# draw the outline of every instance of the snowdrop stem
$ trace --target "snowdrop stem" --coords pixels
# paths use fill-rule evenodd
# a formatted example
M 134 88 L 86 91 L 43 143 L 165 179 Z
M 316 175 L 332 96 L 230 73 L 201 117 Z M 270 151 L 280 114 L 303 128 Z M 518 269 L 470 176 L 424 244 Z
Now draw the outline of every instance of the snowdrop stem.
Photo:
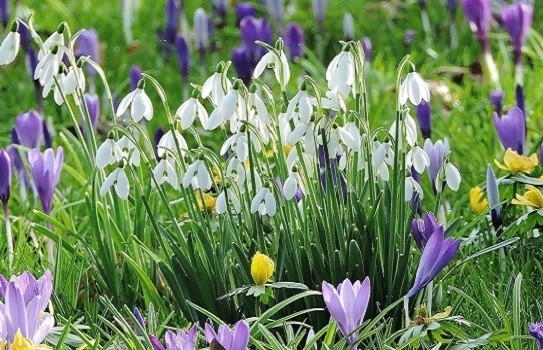
M 13 239 L 12 234 L 11 225 L 9 217 L 9 209 L 6 202 L 5 204 L 4 202 L 3 207 L 5 224 L 8 255 L 8 271 L 11 273 L 13 269 L 14 250 L 13 243 Z
M 396 80 L 396 91 L 398 92 L 397 105 L 396 109 L 397 113 L 397 117 L 398 116 L 401 110 L 401 106 L 399 98 L 399 94 L 401 83 L 401 79 L 403 72 L 404 66 L 408 63 L 410 56 L 406 54 L 402 60 L 399 65 L 398 68 Z

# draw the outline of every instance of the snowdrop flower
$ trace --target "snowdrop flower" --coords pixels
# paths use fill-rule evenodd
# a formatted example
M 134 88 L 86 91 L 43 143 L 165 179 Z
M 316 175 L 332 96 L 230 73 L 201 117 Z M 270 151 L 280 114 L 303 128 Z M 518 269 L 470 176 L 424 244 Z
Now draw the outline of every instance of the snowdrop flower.
M 64 38 L 64 32 L 66 24 L 67 23 L 63 22 L 59 24 L 59 25 L 56 31 L 52 34 L 43 42 L 43 46 L 38 53 L 38 58 L 40 61 L 49 53 L 56 47 L 60 46 L 64 46 L 65 43 Z M 60 54 L 60 58 L 63 56 Z
M 152 180 L 152 186 L 161 185 L 165 182 L 169 183 L 173 188 L 177 190 L 180 188 L 177 173 L 171 161 L 166 158 L 162 158 L 157 164 L 153 171 L 153 175 L 156 181 L 156 185 Z
M 290 79 L 290 69 L 287 58 L 282 48 L 282 39 L 279 39 L 278 42 L 280 48 L 270 51 L 263 56 L 258 63 L 255 68 L 253 73 L 253 77 L 256 78 L 260 77 L 261 75 L 267 67 L 272 67 L 274 71 L 277 80 L 281 87 L 281 91 L 285 91 L 287 85 Z
M 454 192 L 458 191 L 461 180 L 461 175 L 457 168 L 449 162 L 447 162 L 442 169 L 444 176 L 444 181 L 449 188 Z M 442 184 L 438 181 L 437 186 L 438 193 L 442 191 Z
M 229 92 L 232 87 L 232 84 L 228 78 L 224 76 L 223 80 L 223 65 L 219 64 L 217 67 L 216 72 L 205 81 L 202 87 L 201 96 L 204 99 L 210 97 L 215 106 L 218 106 L 225 96 L 227 92 Z
M 407 201 L 411 201 L 414 197 L 414 196 L 418 195 L 418 198 L 422 200 L 424 195 L 422 188 L 418 182 L 411 176 L 405 178 L 405 200 Z
M 336 90 L 330 90 L 326 92 L 325 97 L 321 97 L 322 108 L 335 111 L 342 111 L 346 112 L 347 109 L 345 101 L 345 97 L 349 95 L 350 89 L 349 85 L 344 85 L 345 88 L 342 89 L 342 91 Z M 317 105 L 317 98 L 312 99 L 312 103 L 315 107 Z
M 326 72 L 326 79 L 328 83 L 328 88 L 331 90 L 336 90 L 344 91 L 347 87 L 347 92 L 354 83 L 355 77 L 354 57 L 350 51 L 350 45 L 345 45 L 341 52 L 333 58 L 329 65 Z
M 405 127 L 405 139 L 410 147 L 414 147 L 417 141 L 418 135 L 418 131 L 416 123 L 413 117 L 407 112 L 403 120 Z M 392 137 L 396 137 L 396 121 L 394 121 L 389 131 L 389 133 Z
M 408 100 L 414 105 L 419 105 L 422 100 L 429 102 L 430 100 L 430 94 L 428 86 L 421 76 L 417 72 L 412 72 L 407 74 L 406 78 L 405 78 L 400 87 L 399 96 L 399 100 L 401 105 L 405 105 Z
M 335 129 L 342 143 L 349 149 L 356 152 L 360 150 L 362 142 L 360 132 L 357 126 L 353 122 L 349 122 L 342 126 L 338 126 Z
M 294 199 L 296 195 L 299 187 L 305 196 L 306 192 L 302 180 L 299 174 L 296 169 L 291 172 L 285 181 L 283 187 L 283 193 L 284 197 L 288 200 Z
M 231 132 L 235 132 L 237 129 L 237 121 L 239 121 L 244 113 L 245 104 L 242 97 L 239 92 L 240 84 L 241 84 L 239 80 L 234 83 L 233 87 L 221 101 L 216 109 L 210 114 L 207 125 L 207 130 L 214 130 L 224 122 L 229 119 Z
M 216 205 L 216 210 L 217 214 L 221 214 L 225 213 L 228 209 L 229 205 L 233 208 L 233 210 L 237 215 L 241 210 L 241 204 L 238 197 L 233 189 L 229 187 L 221 192 L 217 198 Z
M 145 84 L 143 79 L 141 79 L 136 89 L 131 92 L 122 99 L 117 110 L 116 115 L 118 117 L 122 117 L 130 105 L 130 116 L 135 122 L 139 122 L 144 117 L 147 121 L 151 120 L 153 116 L 153 108 L 152 103 L 150 99 L 145 92 L 144 89 Z
M 226 140 L 221 148 L 220 153 L 223 155 L 227 153 L 228 149 L 231 149 L 235 154 L 238 159 L 243 162 L 247 161 L 249 157 L 249 146 L 247 138 L 245 133 L 240 132 L 240 133 L 235 134 L 230 137 Z
M 198 159 L 189 165 L 183 178 L 182 182 L 183 188 L 188 188 L 192 183 L 192 189 L 196 190 L 200 189 L 206 191 L 210 189 L 212 184 L 211 177 L 205 163 L 202 159 Z
M 59 50 L 59 47 L 55 45 L 51 49 L 47 54 L 41 58 L 34 72 L 34 80 L 38 80 L 41 85 L 44 86 L 55 83 L 53 79 L 58 72 L 62 56 L 62 54 Z
M 42 98 L 46 98 L 52 89 L 55 103 L 60 106 L 64 103 L 63 90 L 65 90 L 66 81 L 66 77 L 64 69 L 62 65 L 58 66 L 59 72 L 54 77 L 54 79 L 50 79 L 43 87 L 42 92 Z
M 302 166 L 306 169 L 309 176 L 313 176 L 313 163 L 311 154 L 307 152 L 302 152 L 302 157 L 303 165 L 298 155 L 298 152 L 294 151 L 293 152 L 289 152 L 286 159 L 286 164 L 288 169 L 294 169 L 296 165 L 297 166 Z
M 129 188 L 130 190 L 128 179 L 123 166 L 116 168 L 113 172 L 108 175 L 105 180 L 100 189 L 100 195 L 103 196 L 109 191 L 112 186 L 114 187 L 115 191 L 120 198 L 124 200 L 128 199 Z
M 158 143 L 157 148 L 157 153 L 158 157 L 162 157 L 168 150 L 171 153 L 177 153 L 177 146 L 178 144 L 181 152 L 182 152 L 181 156 L 188 150 L 188 146 L 183 136 L 176 130 L 170 130 L 163 135 Z
M 176 111 L 175 116 L 180 119 L 182 128 L 185 129 L 189 128 L 193 123 L 196 116 L 198 117 L 203 127 L 206 128 L 208 123 L 209 116 L 206 110 L 197 98 L 198 92 L 195 90 L 190 98 L 182 104 Z
M 306 89 L 306 85 L 305 81 L 302 85 L 300 90 L 290 101 L 287 108 L 286 115 L 288 119 L 291 119 L 295 109 L 298 108 L 298 115 L 300 119 L 303 123 L 309 123 L 311 117 L 313 113 L 313 106 L 310 99 Z
M 250 108 L 254 108 L 255 112 L 255 116 L 259 118 L 262 123 L 268 124 L 270 120 L 268 111 L 264 102 L 256 91 L 256 85 L 252 85 L 249 92 L 248 101 Z
M 18 22 L 15 20 L 12 25 L 10 31 L 7 35 L 2 42 L 0 46 L 0 65 L 5 65 L 9 64 L 14 61 L 18 52 L 20 45 L 20 35 L 18 32 Z
M 113 164 L 121 160 L 123 156 L 123 151 L 115 141 L 111 138 L 107 138 L 100 146 L 97 151 L 96 156 L 95 165 L 100 169 L 104 169 L 108 165 Z
M 413 167 L 417 173 L 422 174 L 426 168 L 430 167 L 430 160 L 428 154 L 417 144 L 412 148 L 410 149 L 406 156 L 406 167 L 409 168 Z
M 125 135 L 123 135 L 116 143 L 116 144 L 122 152 L 122 158 L 126 161 L 130 163 L 130 165 L 137 167 L 140 165 L 140 160 L 141 156 L 140 151 L 136 144 Z
M 245 181 L 246 175 L 246 171 L 243 165 L 242 161 L 235 157 L 231 158 L 227 165 L 225 175 L 235 181 L 236 185 L 239 187 L 241 187 Z
M 373 165 L 376 169 L 377 175 L 384 181 L 389 181 L 389 174 L 388 165 L 392 165 L 394 157 L 394 152 L 390 144 L 387 142 L 380 143 L 379 141 L 373 141 L 373 150 L 372 161 Z
M 83 71 L 80 66 L 82 61 L 78 61 L 77 66 L 71 66 L 68 70 L 64 84 L 64 90 L 67 95 L 74 93 L 76 88 L 79 87 L 81 91 L 85 91 L 85 77 Z
M 258 192 L 252 200 L 250 209 L 251 213 L 255 213 L 258 211 L 260 215 L 266 215 L 273 216 L 276 211 L 276 202 L 274 197 L 269 187 L 263 187 Z

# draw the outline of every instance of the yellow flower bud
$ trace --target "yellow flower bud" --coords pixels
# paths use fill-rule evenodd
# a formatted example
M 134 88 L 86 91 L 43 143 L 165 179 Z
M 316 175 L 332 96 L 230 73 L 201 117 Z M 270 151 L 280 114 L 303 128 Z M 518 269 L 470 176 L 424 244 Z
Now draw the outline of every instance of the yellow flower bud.
M 274 272 L 275 266 L 274 261 L 266 255 L 261 253 L 257 251 L 255 255 L 253 256 L 251 266 L 251 274 L 254 281 L 257 285 L 264 285 L 271 277 Z
M 488 200 L 484 197 L 484 193 L 480 187 L 476 185 L 476 187 L 471 188 L 469 198 L 470 205 L 472 209 L 476 214 L 480 214 L 482 213 L 487 209 L 488 205 Z

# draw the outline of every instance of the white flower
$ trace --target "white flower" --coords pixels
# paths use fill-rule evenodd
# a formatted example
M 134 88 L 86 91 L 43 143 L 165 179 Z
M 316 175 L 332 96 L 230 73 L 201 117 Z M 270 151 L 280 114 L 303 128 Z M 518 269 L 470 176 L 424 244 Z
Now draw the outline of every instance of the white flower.
M 63 46 L 65 42 L 63 33 L 64 29 L 64 24 L 62 23 L 57 30 L 46 39 L 43 44 L 43 48 L 40 49 L 38 53 L 38 60 L 40 60 L 44 57 L 51 51 L 53 47 L 58 46 Z
M 412 148 L 416 143 L 418 136 L 418 131 L 416 123 L 409 113 L 406 113 L 404 120 L 405 130 L 405 139 Z M 388 133 L 394 138 L 396 137 L 396 121 L 394 121 Z M 403 144 L 400 139 L 400 148 Z
M 228 163 L 225 174 L 228 177 L 232 178 L 235 182 L 238 187 L 241 187 L 245 181 L 246 173 L 246 171 L 244 167 L 242 162 L 237 158 L 236 157 L 232 157 Z
M 285 199 L 290 200 L 294 198 L 297 192 L 298 188 L 300 188 L 305 195 L 305 193 L 303 185 L 303 183 L 300 176 L 298 172 L 294 171 L 289 174 L 289 175 L 285 181 L 283 187 L 283 194 L 285 198 Z
M 265 104 L 261 97 L 255 92 L 250 92 L 249 95 L 248 100 L 249 106 L 254 107 L 255 111 L 256 111 L 255 115 L 262 123 L 267 124 L 270 122 L 269 115 Z
M 414 105 L 419 105 L 422 100 L 429 102 L 430 100 L 430 94 L 429 89 L 426 83 L 419 74 L 415 72 L 412 72 L 407 74 L 406 78 L 405 78 L 400 87 L 399 96 L 399 101 L 401 105 L 405 105 L 408 99 Z
M 207 124 L 207 130 L 213 130 L 218 127 L 224 122 L 231 119 L 231 127 L 237 127 L 236 121 L 240 119 L 237 114 L 242 112 L 241 110 L 245 104 L 244 105 L 243 100 L 238 90 L 234 88 L 235 89 L 230 90 L 226 96 L 221 100 L 217 108 L 215 108 L 209 117 Z
M 416 145 L 410 149 L 406 156 L 406 165 L 409 169 L 412 165 L 417 172 L 417 173 L 422 174 L 426 168 L 430 167 L 430 160 L 428 155 L 422 148 Z
M 53 88 L 54 98 L 57 105 L 61 106 L 64 102 L 63 93 L 63 89 L 65 85 L 66 77 L 63 70 L 60 73 L 56 74 L 56 76 L 45 84 L 42 90 L 42 95 L 45 99 Z
M 253 171 L 253 170 L 249 168 L 245 170 L 245 177 L 246 181 L 244 185 L 239 187 L 240 188 L 240 192 L 245 193 L 245 192 L 246 187 L 249 191 L 252 191 L 253 182 L 254 180 L 255 187 L 255 191 L 258 192 L 262 187 L 262 181 L 257 171 Z
M 5 65 L 9 64 L 14 61 L 18 52 L 20 45 L 20 34 L 16 31 L 10 31 L 7 35 L 2 42 L 0 46 L 0 65 Z
M 95 165 L 100 169 L 104 169 L 108 165 L 113 164 L 121 160 L 123 156 L 122 154 L 122 150 L 113 139 L 107 138 L 100 146 L 97 151 L 96 156 Z
M 39 81 L 39 83 L 43 86 L 54 83 L 53 79 L 58 73 L 62 55 L 58 49 L 58 47 L 54 47 L 51 51 L 46 54 L 38 63 L 34 72 L 34 79 Z
M 392 165 L 394 157 L 394 152 L 390 144 L 387 142 L 380 143 L 379 141 L 373 141 L 373 148 L 372 163 L 376 170 L 378 176 L 384 181 L 389 181 L 389 171 L 388 166 Z
M 350 51 L 343 50 L 337 55 L 336 55 L 329 65 L 326 72 L 326 79 L 328 82 L 328 88 L 332 90 L 345 92 L 345 89 L 350 90 L 350 87 L 354 84 L 355 76 L 354 57 Z M 344 93 L 343 97 L 347 97 Z
M 115 116 L 119 117 L 123 116 L 129 106 L 131 106 L 130 112 L 130 116 L 135 122 L 139 122 L 144 117 L 147 121 L 151 120 L 153 116 L 153 108 L 152 103 L 150 99 L 142 88 L 138 87 L 123 98 L 120 103 Z
M 157 153 L 158 157 L 162 157 L 167 151 L 176 154 L 177 152 L 177 143 L 183 156 L 188 149 L 188 146 L 183 136 L 176 130 L 170 130 L 164 134 L 160 140 L 157 146 Z
M 168 159 L 162 158 L 155 167 L 153 171 L 153 175 L 158 185 L 162 185 L 164 182 L 168 182 L 175 190 L 179 189 L 179 184 L 178 177 L 177 173 L 172 164 Z M 152 181 L 152 186 L 155 187 L 156 185 L 154 181 Z
M 230 91 L 232 87 L 232 84 L 228 78 L 224 77 L 224 82 L 226 86 L 226 91 L 223 87 L 223 74 L 219 72 L 216 72 L 206 80 L 202 86 L 201 97 L 205 99 L 205 98 L 210 97 L 215 106 L 218 106 L 221 101 L 225 97 L 226 93 Z
M 122 150 L 122 158 L 129 162 L 133 166 L 138 167 L 140 164 L 140 160 L 141 156 L 140 151 L 136 145 L 124 134 L 116 143 L 118 147 Z
M 445 181 L 447 185 L 451 190 L 455 192 L 458 191 L 461 180 L 461 176 L 459 171 L 458 170 L 455 166 L 448 162 L 444 165 Z
M 221 148 L 220 153 L 221 155 L 225 155 L 229 149 L 232 150 L 238 159 L 243 162 L 249 159 L 249 145 L 245 133 L 240 133 L 235 134 L 231 136 L 226 140 Z
M 129 188 L 129 184 L 127 176 L 123 167 L 117 167 L 114 171 L 107 176 L 105 180 L 100 189 L 100 195 L 103 196 L 110 190 L 111 186 L 114 186 L 116 192 L 119 197 L 124 200 L 128 199 Z
M 301 167 L 305 167 L 309 176 L 313 176 L 313 166 L 312 157 L 310 153 L 304 152 L 302 154 L 303 165 L 300 161 L 298 154 L 299 153 L 294 150 L 288 153 L 286 160 L 286 164 L 288 169 L 293 169 L 295 165 L 297 165 Z
M 298 116 L 301 122 L 308 124 L 310 120 L 313 113 L 313 106 L 306 90 L 302 89 L 291 99 L 288 105 L 286 113 L 288 119 L 291 119 L 295 109 L 298 107 Z
M 203 127 L 207 128 L 208 121 L 209 117 L 207 112 L 203 106 L 198 99 L 194 97 L 190 97 L 189 99 L 182 104 L 176 111 L 175 116 L 179 118 L 181 122 L 181 128 L 186 129 L 193 125 L 193 121 L 197 115 Z
M 271 51 L 265 54 L 258 63 L 254 70 L 253 75 L 254 78 L 258 78 L 263 72 L 267 67 L 272 67 L 274 71 L 276 79 L 280 85 L 283 92 L 290 79 L 290 70 L 287 58 L 282 50 L 278 52 Z
M 353 122 L 349 122 L 342 126 L 337 126 L 337 130 L 340 139 L 345 146 L 349 149 L 356 152 L 360 150 L 362 142 L 360 132 L 357 126 Z
M 206 191 L 210 189 L 212 184 L 212 180 L 204 161 L 200 159 L 198 159 L 189 165 L 183 178 L 182 182 L 183 188 L 188 188 L 192 183 L 192 189 L 196 190 L 200 189 Z
M 232 206 L 235 213 L 239 213 L 241 210 L 241 204 L 235 192 L 232 188 L 228 188 L 222 191 L 217 198 L 216 203 L 216 210 L 217 214 L 221 214 L 225 213 L 228 209 L 228 203 Z
M 274 197 L 271 191 L 268 187 L 263 187 L 256 195 L 252 200 L 250 210 L 252 214 L 258 211 L 261 215 L 266 215 L 273 216 L 276 211 L 276 202 Z
M 75 67 L 71 66 L 68 71 L 64 84 L 64 89 L 66 94 L 70 94 L 74 93 L 75 89 L 79 87 L 81 91 L 85 91 L 85 77 L 83 71 L 80 67 Z
M 421 186 L 420 185 L 413 177 L 410 176 L 405 179 L 405 200 L 407 201 L 411 201 L 414 196 L 418 194 L 418 198 L 422 200 L 423 198 L 423 191 Z

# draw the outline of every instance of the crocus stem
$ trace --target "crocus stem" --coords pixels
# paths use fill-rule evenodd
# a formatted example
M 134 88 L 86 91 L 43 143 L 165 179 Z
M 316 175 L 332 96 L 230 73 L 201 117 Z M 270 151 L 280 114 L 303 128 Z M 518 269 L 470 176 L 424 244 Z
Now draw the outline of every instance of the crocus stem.
M 501 90 L 500 86 L 498 70 L 494 60 L 490 52 L 488 51 L 484 53 L 484 57 L 490 76 L 491 80 L 494 85 L 496 90 Z
M 9 218 L 9 210 L 6 202 L 3 206 L 3 207 L 6 231 L 7 246 L 8 252 L 8 270 L 11 274 L 13 267 L 14 252 L 11 225 Z
M 432 314 L 432 308 L 433 296 L 433 292 L 434 282 L 432 281 L 427 285 L 426 289 L 427 293 L 427 311 L 429 316 L 433 315 Z
M 452 21 L 451 19 L 450 28 L 450 38 L 451 48 L 455 49 L 456 48 L 458 47 L 458 32 L 456 22 L 453 17 Z
M 515 81 L 516 85 L 523 86 L 523 72 L 522 63 L 521 65 L 520 63 L 515 65 Z
M 405 322 L 405 327 L 408 327 L 410 322 L 409 311 L 409 299 L 406 297 L 404 297 L 404 304 Z

